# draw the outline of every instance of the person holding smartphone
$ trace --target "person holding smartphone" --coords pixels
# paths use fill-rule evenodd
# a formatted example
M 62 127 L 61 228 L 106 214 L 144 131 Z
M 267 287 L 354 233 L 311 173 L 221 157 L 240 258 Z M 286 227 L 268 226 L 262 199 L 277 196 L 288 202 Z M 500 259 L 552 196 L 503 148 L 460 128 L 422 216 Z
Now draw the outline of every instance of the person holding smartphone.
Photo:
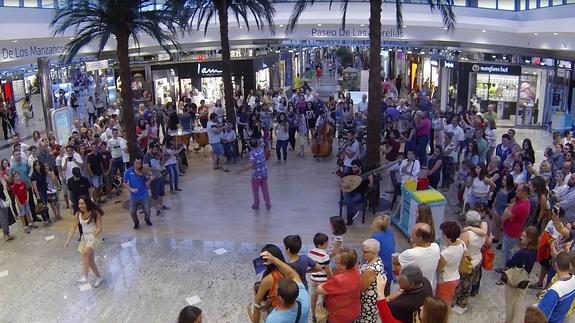
M 298 273 L 289 265 L 280 259 L 276 258 L 269 251 L 263 251 L 260 255 L 265 265 L 274 265 L 285 276 L 278 281 L 278 294 L 282 302 L 275 309 L 270 312 L 266 319 L 265 323 L 293 322 L 300 323 L 307 322 L 309 316 L 310 302 L 308 293 Z M 260 308 L 259 304 L 256 304 L 248 306 L 248 314 L 251 322 L 260 322 Z

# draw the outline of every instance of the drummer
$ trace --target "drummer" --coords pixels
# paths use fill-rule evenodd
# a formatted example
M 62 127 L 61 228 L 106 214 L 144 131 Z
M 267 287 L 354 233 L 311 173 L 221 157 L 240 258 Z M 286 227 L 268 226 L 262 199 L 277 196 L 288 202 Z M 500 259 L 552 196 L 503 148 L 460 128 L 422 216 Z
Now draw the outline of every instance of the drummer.
M 352 191 L 347 193 L 343 193 L 344 202 L 346 206 L 347 218 L 347 226 L 351 226 L 353 222 L 359 215 L 361 208 L 362 210 L 364 196 L 368 189 L 373 187 L 373 176 L 369 175 L 366 179 L 363 179 L 360 185 Z M 351 172 L 349 175 L 361 176 L 362 172 L 362 167 L 361 163 L 357 158 L 351 162 Z M 344 180 L 345 176 L 341 179 Z

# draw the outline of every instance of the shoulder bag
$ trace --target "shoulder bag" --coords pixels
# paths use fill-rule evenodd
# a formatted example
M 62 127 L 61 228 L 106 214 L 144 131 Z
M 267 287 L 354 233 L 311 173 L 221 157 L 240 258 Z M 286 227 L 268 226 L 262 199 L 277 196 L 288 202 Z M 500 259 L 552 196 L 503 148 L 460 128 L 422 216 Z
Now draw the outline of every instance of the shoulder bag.
M 529 284 L 529 275 L 523 267 L 513 267 L 504 271 L 502 275 L 501 280 L 511 287 L 515 287 L 521 289 L 526 289 Z
M 459 269 L 459 273 L 462 274 L 469 274 L 473 271 L 472 258 L 469 252 L 468 251 L 466 246 L 464 242 L 460 240 L 464 246 L 465 248 L 463 255 L 460 262 Z

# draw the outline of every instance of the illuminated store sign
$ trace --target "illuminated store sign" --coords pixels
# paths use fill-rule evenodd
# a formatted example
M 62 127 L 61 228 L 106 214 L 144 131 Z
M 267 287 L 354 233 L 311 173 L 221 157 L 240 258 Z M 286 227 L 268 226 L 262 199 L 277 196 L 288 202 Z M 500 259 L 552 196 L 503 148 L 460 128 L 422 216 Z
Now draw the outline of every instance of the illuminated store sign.
M 222 74 L 223 72 L 222 70 L 215 68 L 202 67 L 202 64 L 198 64 L 197 67 L 197 74 L 201 76 L 218 76 Z
M 367 38 L 369 35 L 369 30 L 366 28 L 327 28 L 315 27 L 310 29 L 311 37 L 340 37 L 363 38 Z M 404 32 L 394 28 L 390 28 L 388 29 L 382 30 L 381 34 L 382 38 L 404 38 Z
M 6 62 L 15 60 L 19 59 L 32 58 L 44 57 L 57 56 L 65 54 L 67 47 L 63 45 L 53 45 L 49 46 L 33 45 L 29 45 L 25 46 L 12 46 L 0 47 L 0 62 Z

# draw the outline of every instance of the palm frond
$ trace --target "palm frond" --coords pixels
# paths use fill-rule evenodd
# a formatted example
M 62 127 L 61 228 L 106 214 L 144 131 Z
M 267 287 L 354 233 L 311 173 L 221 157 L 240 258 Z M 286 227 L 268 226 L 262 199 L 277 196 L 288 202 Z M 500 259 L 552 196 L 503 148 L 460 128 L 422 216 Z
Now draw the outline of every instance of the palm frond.
M 298 21 L 302 13 L 309 7 L 313 6 L 316 1 L 314 0 L 297 0 L 295 4 L 289 19 L 286 29 L 286 33 L 291 33 L 294 31 Z M 340 9 L 342 13 L 342 28 L 345 28 L 346 21 L 347 15 L 347 11 L 350 0 L 341 0 L 341 5 Z M 329 5 L 329 9 L 330 11 L 334 0 L 330 0 Z
M 342 28 L 345 28 L 346 22 L 348 5 L 350 0 L 342 0 L 341 6 L 342 18 Z M 331 6 L 331 0 L 330 2 L 330 8 Z
M 140 46 L 140 35 L 147 34 L 157 41 L 163 49 L 169 52 L 171 48 L 179 48 L 176 38 L 177 26 L 179 22 L 172 17 L 173 12 L 156 8 L 156 0 L 78 0 L 73 7 L 58 9 L 50 24 L 54 35 L 63 35 L 70 30 L 76 35 L 73 40 L 68 43 L 68 50 L 64 58 L 66 61 L 70 61 L 85 46 L 95 41 L 97 42 L 98 55 L 103 51 L 111 35 L 115 35 L 120 32 L 129 34 L 138 50 Z
M 451 32 L 454 30 L 456 21 L 454 12 L 453 11 L 453 0 L 428 0 L 429 7 L 430 7 L 432 12 L 438 12 L 441 14 L 444 27 L 445 27 Z M 395 1 L 398 2 L 400 1 Z

